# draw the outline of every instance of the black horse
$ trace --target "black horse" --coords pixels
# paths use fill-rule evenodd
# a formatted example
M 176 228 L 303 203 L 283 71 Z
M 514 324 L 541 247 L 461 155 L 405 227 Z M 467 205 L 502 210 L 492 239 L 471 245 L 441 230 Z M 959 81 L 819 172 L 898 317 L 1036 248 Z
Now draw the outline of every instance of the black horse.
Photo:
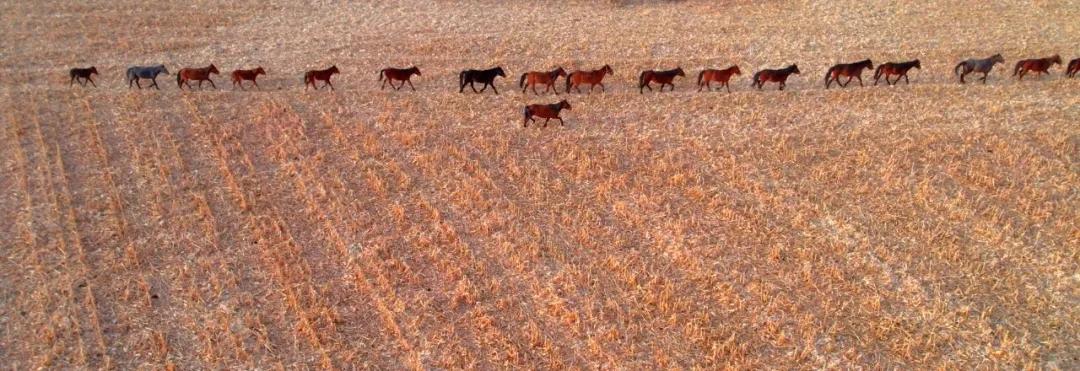
M 459 77 L 460 88 L 458 92 L 463 92 L 466 85 L 468 84 L 475 93 L 482 93 L 489 86 L 491 86 L 496 94 L 499 94 L 494 84 L 494 79 L 499 76 L 506 78 L 504 70 L 500 67 L 495 67 L 495 68 L 484 70 L 467 70 L 460 72 Z M 484 85 L 481 90 L 477 91 L 475 88 L 474 83 L 483 83 Z

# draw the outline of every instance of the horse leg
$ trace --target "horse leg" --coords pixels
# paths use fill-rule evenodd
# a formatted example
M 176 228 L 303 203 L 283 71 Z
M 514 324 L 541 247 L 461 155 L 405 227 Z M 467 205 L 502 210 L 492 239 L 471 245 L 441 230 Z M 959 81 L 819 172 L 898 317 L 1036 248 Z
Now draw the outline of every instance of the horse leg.
M 538 93 L 536 89 L 536 85 L 535 84 L 531 84 L 532 90 L 535 96 L 536 95 L 540 95 L 540 93 Z M 548 90 L 545 90 L 545 94 L 547 91 Z
M 731 93 L 730 89 L 729 82 L 724 82 L 723 84 L 725 88 L 728 93 Z
M 152 86 L 156 88 L 154 89 L 160 90 L 160 88 L 157 83 L 156 81 L 156 77 L 152 79 Z
M 779 88 L 778 90 L 782 91 L 786 85 L 786 81 L 781 81 L 779 84 Z
M 484 90 L 478 91 L 475 88 L 474 82 L 470 81 L 469 84 L 470 88 L 475 92 L 473 93 L 478 93 L 483 91 Z M 486 87 L 485 88 L 486 90 Z
M 209 83 L 210 82 L 212 87 L 216 90 L 219 89 L 216 86 L 216 85 L 212 79 L 208 79 Z
M 841 85 L 842 87 L 846 88 L 847 85 L 851 82 L 853 78 L 852 76 L 848 76 L 848 78 L 845 83 Z
M 858 80 L 860 84 L 860 88 L 861 87 L 865 86 L 863 84 L 862 78 L 861 80 L 861 75 L 856 75 L 856 77 Z
M 416 90 L 412 83 L 411 84 L 411 80 L 406 80 L 410 86 L 412 90 L 412 91 L 416 91 Z
M 562 118 L 561 120 L 561 117 L 557 117 L 557 118 L 559 121 L 561 126 L 565 126 L 565 124 Z
M 332 84 L 332 82 L 328 79 L 327 78 L 326 82 L 328 86 L 329 86 L 331 90 L 336 90 Z
M 550 122 L 550 118 L 546 118 L 543 126 L 545 129 L 548 125 L 549 120 Z
M 69 82 L 69 87 L 72 86 L 76 78 L 77 77 L 73 75 L 72 74 L 71 79 Z
M 88 77 L 87 80 L 92 85 L 96 88 L 96 82 L 95 84 L 91 77 Z
M 497 95 L 499 94 L 497 90 L 497 88 L 494 84 L 493 81 L 490 85 L 493 89 L 494 93 Z
M 904 84 L 907 85 L 911 85 L 911 80 L 909 80 L 906 73 L 904 75 Z M 896 80 L 897 83 L 899 83 L 901 78 L 897 77 Z
M 984 72 L 984 76 L 981 79 L 981 80 L 985 85 L 987 82 L 988 72 Z

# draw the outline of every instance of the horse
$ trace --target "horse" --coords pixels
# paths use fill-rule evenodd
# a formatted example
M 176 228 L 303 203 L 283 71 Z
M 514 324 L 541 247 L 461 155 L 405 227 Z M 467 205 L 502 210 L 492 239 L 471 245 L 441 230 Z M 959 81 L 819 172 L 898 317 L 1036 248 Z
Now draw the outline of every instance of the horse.
M 325 85 L 322 87 L 329 86 L 333 90 L 335 90 L 330 80 L 333 75 L 340 73 L 339 69 L 334 64 L 331 67 L 323 70 L 313 70 L 307 71 L 304 75 L 303 80 L 305 84 L 305 90 L 307 90 L 309 85 L 318 91 L 321 87 L 316 86 L 316 81 L 325 81 Z
M 871 59 L 867 59 L 858 62 L 846 64 L 837 64 L 828 69 L 825 76 L 825 86 L 827 90 L 830 86 L 831 82 L 835 82 L 842 88 L 847 86 L 853 78 L 858 79 L 860 86 L 864 86 L 861 77 L 863 69 L 873 69 L 873 65 Z M 843 83 L 839 82 L 840 77 L 848 77 L 847 81 Z
M 545 93 L 552 89 L 557 96 L 558 92 L 555 84 L 559 76 L 566 77 L 567 75 L 566 71 L 561 67 L 557 66 L 555 70 L 544 72 L 538 72 L 534 71 L 523 74 L 522 75 L 518 86 L 522 88 L 522 93 L 525 94 L 528 87 L 532 86 L 533 93 L 539 95 L 536 90 L 536 84 L 545 84 L 546 86 L 544 92 Z
M 561 100 L 560 102 L 553 104 L 539 104 L 527 105 L 524 109 L 524 114 L 523 127 L 526 127 L 530 121 L 535 122 L 535 117 L 546 118 L 543 127 L 547 127 L 548 122 L 552 119 L 558 119 L 562 127 L 566 125 L 559 115 L 561 110 L 564 109 L 571 110 L 571 105 L 565 100 Z
M 153 81 L 151 86 L 159 90 L 161 90 L 156 81 L 156 78 L 160 73 L 169 74 L 169 73 L 165 66 L 161 64 L 154 66 L 135 66 L 131 67 L 126 70 L 126 75 L 129 86 L 129 90 L 133 82 L 140 90 L 141 88 L 140 79 L 149 79 Z
M 1000 54 L 996 54 L 986 59 L 968 59 L 957 64 L 954 68 L 954 72 L 960 79 L 960 83 L 967 83 L 964 79 L 965 76 L 973 72 L 978 73 L 983 73 L 984 75 L 980 80 L 985 84 L 988 76 L 995 64 L 999 63 L 1004 64 L 1004 59 Z
M 1080 70 L 1080 58 L 1077 58 L 1070 61 L 1067 66 L 1066 75 L 1070 78 L 1074 77 Z
M 85 86 L 88 81 L 91 84 L 96 88 L 96 84 L 92 79 L 92 75 L 98 74 L 96 67 L 92 66 L 88 68 L 74 68 L 70 69 L 69 73 L 71 80 L 68 82 L 70 87 L 74 82 L 78 81 L 81 86 Z
M 680 66 L 675 69 L 663 71 L 647 70 L 642 72 L 639 77 L 639 93 L 643 94 L 643 89 L 648 87 L 651 92 L 652 90 L 650 83 L 654 82 L 660 83 L 660 92 L 662 92 L 665 85 L 670 85 L 673 92 L 674 86 L 673 81 L 675 77 L 680 76 L 686 77 Z
M 597 70 L 585 71 L 578 70 L 571 73 L 566 77 L 566 92 L 569 93 L 570 89 L 573 88 L 580 93 L 580 85 L 585 84 L 590 84 L 589 92 L 591 92 L 596 85 L 601 85 L 602 91 L 606 92 L 606 88 L 602 82 L 603 78 L 609 74 L 613 75 L 613 69 L 608 65 L 604 65 L 603 67 Z
M 504 70 L 498 66 L 493 68 L 485 70 L 466 70 L 459 73 L 459 80 L 460 86 L 459 93 L 463 92 L 466 85 L 468 84 L 475 93 L 482 93 L 488 86 L 492 87 L 496 95 L 499 94 L 493 80 L 499 76 L 506 78 Z M 474 84 L 478 82 L 484 84 L 481 90 L 477 91 Z
M 176 75 L 178 87 L 182 89 L 185 85 L 191 90 L 190 81 L 199 81 L 199 88 L 201 89 L 203 81 L 209 81 L 214 89 L 217 89 L 213 81 L 210 77 L 211 74 L 220 74 L 217 68 L 213 64 L 202 68 L 181 68 Z
M 239 86 L 244 91 L 243 82 L 244 80 L 248 80 L 252 81 L 256 88 L 262 89 L 258 85 L 256 80 L 258 75 L 262 74 L 262 76 L 266 74 L 265 70 L 260 66 L 253 70 L 241 70 L 243 69 L 234 70 L 231 74 L 232 82 L 234 87 Z
M 911 68 L 921 69 L 920 61 L 917 59 L 912 61 L 898 63 L 890 62 L 879 65 L 875 72 L 874 77 L 875 81 L 874 85 L 876 86 L 879 80 L 883 75 L 888 85 L 892 85 L 899 82 L 900 77 L 904 77 L 906 85 L 910 83 L 907 74 Z M 892 75 L 898 75 L 896 80 L 890 82 L 889 77 Z
M 715 81 L 721 84 L 730 94 L 729 81 L 733 75 L 741 75 L 741 71 L 738 66 L 734 65 L 724 70 L 710 69 L 706 69 L 700 72 L 697 79 L 698 91 L 701 91 L 703 87 L 704 87 L 711 91 L 711 82 Z
M 779 82 L 779 90 L 783 90 L 786 85 L 786 80 L 790 74 L 801 74 L 796 64 L 793 64 L 783 69 L 765 69 L 755 73 L 752 78 L 752 87 L 756 86 L 760 91 L 763 87 L 764 83 L 769 82 Z
M 382 82 L 380 90 L 384 89 L 386 84 L 389 83 L 394 90 L 398 90 L 407 83 L 408 83 L 414 92 L 415 88 L 411 82 L 411 76 L 413 75 L 422 76 L 421 71 L 415 66 L 406 69 L 390 68 L 385 68 L 379 71 L 379 77 L 378 81 Z M 394 80 L 402 81 L 400 85 L 396 87 L 392 84 Z
M 1021 80 L 1028 71 L 1034 71 L 1038 79 L 1044 73 L 1049 74 L 1048 70 L 1053 64 L 1062 65 L 1062 60 L 1060 56 L 1055 54 L 1055 55 L 1049 57 L 1036 59 L 1028 59 L 1017 62 L 1014 69 L 1013 76 L 1018 76 L 1018 80 Z

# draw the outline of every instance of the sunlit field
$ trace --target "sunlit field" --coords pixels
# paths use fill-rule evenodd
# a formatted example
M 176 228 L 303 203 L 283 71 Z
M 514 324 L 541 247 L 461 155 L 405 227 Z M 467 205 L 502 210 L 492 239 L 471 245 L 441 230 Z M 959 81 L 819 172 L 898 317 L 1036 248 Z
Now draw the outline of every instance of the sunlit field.
M 1080 56 L 1080 6 L 1073 2 L 698 1 L 358 2 L 318 1 L 316 5 L 241 0 L 228 2 L 0 1 L 0 329 L 0 368 L 7 369 L 833 369 L 1077 369 L 1080 349 L 1080 78 L 1067 79 L 1055 64 L 1049 76 L 1018 81 L 1010 75 L 1017 60 L 1059 54 L 1066 61 Z M 522 94 L 517 79 L 526 71 L 596 69 L 606 64 L 615 69 L 602 92 L 564 94 Z M 873 86 L 872 70 L 846 88 L 824 88 L 824 72 L 833 64 L 868 59 L 876 64 L 921 59 L 908 84 Z M 496 81 L 499 93 L 458 93 L 458 71 L 496 66 L 509 73 Z M 959 84 L 952 70 L 958 61 L 997 54 L 1005 57 L 984 83 Z M 522 106 L 565 99 L 573 105 L 559 124 L 522 126 Z M 636 83 L 641 70 L 685 68 L 673 92 L 639 94 Z M 175 71 L 212 63 L 223 72 L 213 77 L 218 89 L 177 90 Z M 423 71 L 413 90 L 379 90 L 378 70 L 415 65 Z M 161 90 L 128 89 L 125 68 L 162 63 L 174 74 L 158 77 Z M 740 65 L 728 92 L 696 92 L 699 70 Z M 753 71 L 799 65 L 784 91 L 751 89 Z M 303 71 L 338 66 L 334 90 L 304 91 Z M 228 72 L 264 66 L 260 90 L 234 90 Z M 96 88 L 69 85 L 68 68 L 97 66 Z

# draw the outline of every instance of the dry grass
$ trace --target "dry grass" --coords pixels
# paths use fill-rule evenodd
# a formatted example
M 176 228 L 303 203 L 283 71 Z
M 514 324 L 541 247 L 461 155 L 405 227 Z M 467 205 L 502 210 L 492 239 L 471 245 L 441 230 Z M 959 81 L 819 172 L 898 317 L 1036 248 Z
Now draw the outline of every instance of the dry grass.
M 0 356 L 5 368 L 394 368 L 848 368 L 1077 368 L 1080 349 L 1079 213 L 1080 79 L 1014 82 L 999 67 L 987 85 L 955 85 L 950 74 L 956 60 L 1002 52 L 1008 61 L 1057 53 L 1072 59 L 1080 42 L 1080 7 L 1058 2 L 929 3 L 616 1 L 579 3 L 347 4 L 326 1 L 312 7 L 258 2 L 155 4 L 150 12 L 119 2 L 3 2 L 0 6 L 1 189 Z M 521 72 L 552 67 L 595 68 L 608 62 L 617 72 L 607 94 L 571 95 L 566 127 L 520 129 L 520 105 L 557 99 L 520 95 L 511 88 Z M 676 93 L 639 95 L 631 85 L 640 69 L 680 66 L 691 71 L 737 63 L 747 72 L 793 62 L 803 70 L 784 92 L 751 92 L 745 74 L 733 82 L 734 93 L 691 94 L 690 79 L 678 80 Z M 224 70 L 260 64 L 268 69 L 263 92 L 178 92 L 166 77 L 161 92 L 128 91 L 119 80 L 125 65 L 161 62 L 171 69 L 214 62 Z M 876 62 L 922 58 L 911 86 L 821 90 L 822 73 L 831 63 L 870 57 Z M 456 71 L 500 64 L 513 78 L 499 81 L 504 95 L 456 94 Z M 416 63 L 424 72 L 415 93 L 377 92 L 376 70 Z M 333 63 L 341 67 L 337 92 L 303 93 L 299 72 Z M 91 64 L 101 69 L 100 90 L 68 89 L 65 68 Z

